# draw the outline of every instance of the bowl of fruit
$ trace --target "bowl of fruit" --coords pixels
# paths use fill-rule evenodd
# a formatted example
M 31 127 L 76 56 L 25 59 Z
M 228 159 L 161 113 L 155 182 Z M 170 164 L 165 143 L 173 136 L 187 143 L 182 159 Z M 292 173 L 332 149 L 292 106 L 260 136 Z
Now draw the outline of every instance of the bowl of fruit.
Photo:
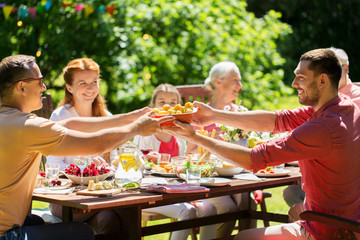
M 91 164 L 87 166 L 84 170 L 83 175 L 83 183 L 84 185 L 88 185 L 89 181 L 92 180 L 96 183 L 97 182 L 105 180 L 105 179 L 113 174 L 113 173 L 109 168 L 101 167 L 100 168 L 95 165 L 95 163 L 91 163 Z M 81 184 L 81 175 L 80 168 L 74 164 L 70 164 L 62 173 L 73 182 L 76 184 Z
M 171 163 L 174 171 L 177 177 L 183 180 L 187 179 L 186 178 L 186 170 L 194 166 L 199 166 L 201 169 L 201 177 L 209 177 L 213 174 L 217 159 L 215 156 L 210 156 L 208 159 L 204 160 L 200 158 L 198 158 L 196 154 L 195 156 L 188 157 L 190 156 L 179 156 L 171 158 Z
M 167 104 L 166 104 L 161 108 L 153 108 L 153 111 L 157 114 L 154 118 L 159 118 L 170 115 L 175 117 L 175 119 L 181 122 L 188 123 L 192 122 L 193 115 L 196 111 L 197 113 L 197 108 L 193 107 L 193 105 L 191 102 L 187 102 L 183 107 L 179 104 L 178 104 L 173 107 L 172 107 Z M 173 122 L 174 121 L 169 121 L 162 123 L 161 126 L 175 126 Z

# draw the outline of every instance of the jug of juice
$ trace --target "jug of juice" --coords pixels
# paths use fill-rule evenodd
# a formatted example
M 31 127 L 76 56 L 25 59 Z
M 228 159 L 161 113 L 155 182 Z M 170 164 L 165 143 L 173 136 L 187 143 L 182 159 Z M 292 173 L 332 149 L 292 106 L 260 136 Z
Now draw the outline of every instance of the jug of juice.
M 130 182 L 136 182 L 141 183 L 142 175 L 141 168 L 140 170 L 139 150 L 137 145 L 131 142 L 127 142 L 127 143 L 120 147 L 119 150 L 119 162 L 118 167 L 115 174 L 115 180 L 120 184 L 126 184 Z

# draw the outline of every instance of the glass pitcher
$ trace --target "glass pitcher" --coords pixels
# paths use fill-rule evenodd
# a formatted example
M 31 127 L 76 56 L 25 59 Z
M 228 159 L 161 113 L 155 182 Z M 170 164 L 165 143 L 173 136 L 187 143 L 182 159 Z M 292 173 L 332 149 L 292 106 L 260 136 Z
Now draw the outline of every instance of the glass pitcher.
M 126 184 L 130 182 L 136 182 L 141 183 L 142 175 L 141 168 L 140 170 L 139 150 L 137 145 L 131 142 L 127 142 L 127 143 L 120 147 L 119 150 L 119 162 L 118 167 L 115 174 L 115 178 L 118 184 Z

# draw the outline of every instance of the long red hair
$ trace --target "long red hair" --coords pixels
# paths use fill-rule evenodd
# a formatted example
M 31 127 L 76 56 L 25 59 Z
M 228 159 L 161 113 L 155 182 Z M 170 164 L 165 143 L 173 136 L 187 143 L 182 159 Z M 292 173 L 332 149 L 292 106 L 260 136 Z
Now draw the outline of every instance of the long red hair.
M 88 70 L 95 71 L 100 77 L 100 68 L 98 64 L 93 60 L 89 58 L 79 58 L 73 60 L 68 63 L 66 67 L 64 67 L 63 71 L 63 75 L 65 83 L 71 86 L 74 80 L 72 75 L 77 71 L 81 71 Z M 99 93 L 92 103 L 92 117 L 108 116 L 105 111 L 107 109 L 105 100 Z M 69 92 L 65 86 L 65 95 L 63 99 L 59 102 L 57 108 L 66 104 L 74 105 L 74 101 L 72 93 Z M 110 153 L 108 152 L 103 154 L 106 162 L 110 163 Z
M 100 77 L 100 70 L 99 66 L 96 62 L 89 58 L 78 58 L 78 59 L 71 60 L 63 70 L 63 75 L 65 83 L 71 86 L 73 83 L 73 76 L 74 72 L 79 71 L 88 70 L 95 71 Z M 92 116 L 96 117 L 101 116 L 107 116 L 105 110 L 107 109 L 105 99 L 99 94 L 94 100 L 92 104 Z M 58 103 L 58 107 L 62 106 L 66 104 L 74 105 L 73 95 L 68 91 L 65 86 L 65 95 L 63 99 Z

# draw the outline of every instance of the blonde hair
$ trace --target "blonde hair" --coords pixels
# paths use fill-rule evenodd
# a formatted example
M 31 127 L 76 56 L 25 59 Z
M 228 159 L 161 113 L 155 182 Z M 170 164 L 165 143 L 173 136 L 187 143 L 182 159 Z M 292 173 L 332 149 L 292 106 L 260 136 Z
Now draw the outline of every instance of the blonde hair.
M 214 65 L 211 69 L 209 73 L 209 77 L 206 79 L 204 83 L 207 88 L 212 91 L 215 90 L 215 79 L 218 78 L 222 79 L 223 78 L 231 71 L 234 70 L 239 72 L 240 74 L 240 71 L 236 64 L 234 62 L 226 61 L 224 62 L 220 62 Z
M 155 105 L 156 98 L 159 93 L 163 92 L 168 93 L 172 93 L 176 94 L 177 98 L 177 100 L 178 104 L 182 104 L 182 101 L 181 96 L 178 90 L 173 85 L 165 83 L 166 84 L 161 84 L 155 88 L 155 89 L 152 95 L 149 106 L 152 107 L 156 106 Z
M 100 78 L 100 68 L 98 64 L 93 60 L 89 58 L 79 58 L 73 60 L 68 63 L 66 67 L 62 70 L 65 83 L 72 86 L 74 80 L 73 77 L 74 73 L 78 71 L 84 71 L 86 70 L 95 71 Z M 92 116 L 94 117 L 107 116 L 106 111 L 107 109 L 105 100 L 99 93 L 92 103 Z M 65 86 L 65 95 L 63 99 L 59 102 L 57 108 L 66 104 L 74 105 L 74 101 L 72 93 L 69 92 Z M 108 152 L 103 154 L 105 159 L 109 164 L 110 160 L 110 153 Z

